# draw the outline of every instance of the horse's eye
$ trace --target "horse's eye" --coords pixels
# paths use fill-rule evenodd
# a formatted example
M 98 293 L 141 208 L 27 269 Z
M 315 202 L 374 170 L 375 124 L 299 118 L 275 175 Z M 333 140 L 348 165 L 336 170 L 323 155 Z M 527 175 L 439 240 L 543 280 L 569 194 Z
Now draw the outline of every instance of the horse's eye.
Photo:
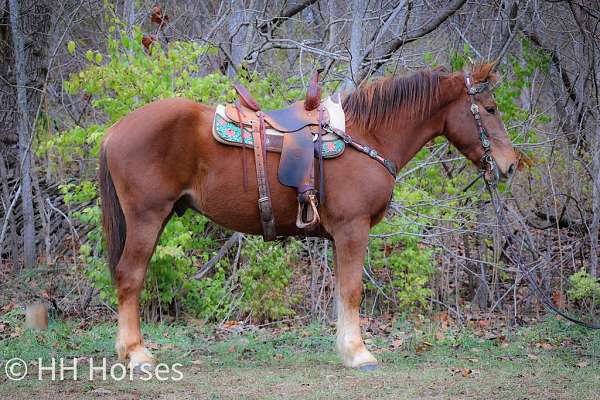
M 496 108 L 492 107 L 486 107 L 485 109 L 488 113 L 493 115 L 494 114 L 496 113 Z

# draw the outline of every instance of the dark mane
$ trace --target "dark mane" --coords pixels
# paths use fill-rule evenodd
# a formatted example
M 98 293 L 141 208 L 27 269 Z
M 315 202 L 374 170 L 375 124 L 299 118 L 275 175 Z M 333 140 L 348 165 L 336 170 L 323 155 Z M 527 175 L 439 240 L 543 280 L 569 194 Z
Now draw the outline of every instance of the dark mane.
M 424 117 L 432 112 L 432 106 L 438 101 L 440 88 L 439 80 L 440 72 L 429 70 L 424 70 L 407 77 L 388 77 L 379 79 L 360 87 L 346 97 L 343 102 L 343 108 L 346 115 L 346 120 L 348 124 L 370 131 L 377 127 L 390 126 L 399 117 L 412 119 L 416 117 Z

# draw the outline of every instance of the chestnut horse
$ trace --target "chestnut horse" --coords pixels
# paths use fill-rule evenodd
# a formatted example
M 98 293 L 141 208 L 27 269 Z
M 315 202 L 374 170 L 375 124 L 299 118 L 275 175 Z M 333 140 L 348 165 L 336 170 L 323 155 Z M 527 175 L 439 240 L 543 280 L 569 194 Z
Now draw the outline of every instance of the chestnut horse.
M 249 234 L 261 235 L 254 164 L 248 163 L 248 188 L 244 191 L 242 183 L 241 148 L 228 146 L 216 141 L 211 134 L 215 108 L 188 100 L 176 98 L 156 101 L 130 113 L 109 129 L 101 148 L 99 173 L 104 227 L 108 248 L 108 257 L 118 296 L 118 329 L 116 349 L 121 360 L 129 359 L 132 367 L 153 366 L 153 358 L 145 346 L 140 329 L 139 296 L 144 284 L 148 264 L 164 226 L 173 214 L 191 207 L 225 228 Z M 398 171 L 429 141 L 441 134 L 470 160 L 478 166 L 491 156 L 498 171 L 505 176 L 511 174 L 518 161 L 489 89 L 468 94 L 466 76 L 476 85 L 494 79 L 493 64 L 483 64 L 472 68 L 470 73 L 448 73 L 441 69 L 419 71 L 411 76 L 382 78 L 359 88 L 343 99 L 347 131 L 356 141 L 369 146 L 394 163 Z M 384 217 L 396 180 L 383 165 L 363 153 L 348 147 L 340 157 L 324 161 L 325 203 L 320 206 L 321 232 L 333 240 L 337 310 L 337 350 L 345 366 L 367 370 L 376 367 L 377 362 L 362 340 L 359 319 L 364 258 L 370 229 Z M 277 231 L 280 236 L 298 236 L 303 234 L 295 225 L 297 203 L 295 189 L 280 185 L 276 176 L 280 154 L 269 152 L 267 156 L 267 170 Z M 477 104 L 479 119 L 487 131 L 492 150 L 484 151 L 472 104 Z

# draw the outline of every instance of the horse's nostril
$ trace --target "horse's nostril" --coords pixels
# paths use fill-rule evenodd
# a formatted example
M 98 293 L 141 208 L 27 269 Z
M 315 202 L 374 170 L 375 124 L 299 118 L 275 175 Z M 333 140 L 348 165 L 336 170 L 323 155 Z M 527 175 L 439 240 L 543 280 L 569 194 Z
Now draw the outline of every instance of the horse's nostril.
M 509 176 L 513 175 L 516 169 L 516 167 L 514 163 L 510 165 L 507 171 L 507 173 Z

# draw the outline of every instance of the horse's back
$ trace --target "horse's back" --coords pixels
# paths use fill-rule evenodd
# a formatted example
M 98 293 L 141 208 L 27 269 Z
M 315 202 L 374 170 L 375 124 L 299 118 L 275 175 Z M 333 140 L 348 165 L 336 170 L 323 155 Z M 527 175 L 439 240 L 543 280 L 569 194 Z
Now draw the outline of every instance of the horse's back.
M 105 137 L 102 150 L 106 155 L 111 170 L 119 176 L 116 181 L 125 182 L 124 187 L 141 192 L 152 191 L 166 192 L 170 196 L 179 196 L 180 191 L 189 186 L 198 169 L 199 153 L 209 138 L 214 109 L 208 106 L 184 98 L 172 98 L 153 102 L 131 112 L 110 128 Z
M 122 118 L 108 130 L 105 141 L 110 137 L 111 142 L 114 136 L 125 137 L 129 140 L 133 140 L 135 135 L 158 135 L 173 131 L 174 125 L 185 124 L 189 126 L 199 122 L 203 115 L 208 113 L 214 114 L 214 108 L 205 105 L 185 98 L 169 98 L 155 101 L 147 104 L 131 112 Z

